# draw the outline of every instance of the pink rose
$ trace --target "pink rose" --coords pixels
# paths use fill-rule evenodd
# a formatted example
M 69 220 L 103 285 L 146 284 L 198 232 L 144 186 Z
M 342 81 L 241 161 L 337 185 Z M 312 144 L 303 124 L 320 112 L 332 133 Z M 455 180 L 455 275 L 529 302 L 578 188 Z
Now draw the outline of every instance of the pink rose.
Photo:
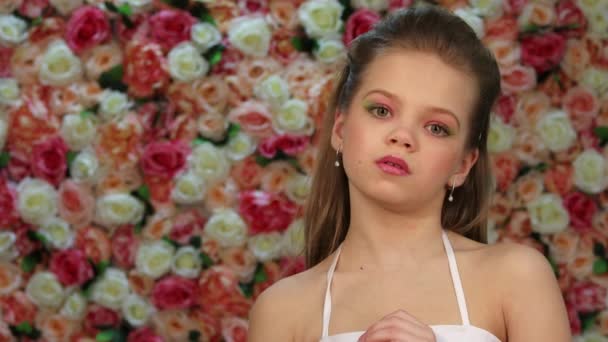
M 13 48 L 9 47 L 0 46 L 0 60 L 5 61 L 10 61 L 13 54 L 14 50 Z M 7 63 L 0 63 L 0 77 L 10 77 L 12 76 L 11 71 L 11 63 L 5 62 Z
M 513 154 L 507 153 L 501 153 L 503 154 L 494 155 L 492 156 L 493 168 L 496 179 L 498 190 L 504 192 L 511 185 L 518 173 L 520 165 L 519 161 Z
M 142 156 L 142 167 L 143 171 L 146 176 L 155 176 L 166 179 L 172 178 L 186 166 L 186 159 L 191 149 L 181 141 L 165 142 L 155 142 L 151 143 L 146 146 Z
M 564 196 L 563 201 L 564 205 L 569 213 L 571 225 L 574 229 L 580 233 L 586 232 L 592 229 L 592 219 L 598 209 L 597 205 L 592 198 L 579 192 L 574 192 Z
M 63 219 L 77 227 L 83 227 L 90 223 L 93 217 L 95 199 L 90 189 L 83 185 L 70 180 L 66 180 L 61 183 L 58 193 L 59 199 L 58 206 L 59 214 Z
M 152 39 L 161 46 L 167 52 L 179 43 L 190 39 L 191 28 L 197 21 L 187 11 L 168 9 L 159 11 L 149 18 L 151 34 Z
M 149 43 L 144 43 L 137 41 L 130 41 L 125 47 L 123 82 L 128 85 L 128 91 L 130 95 L 137 97 L 146 97 L 154 94 L 165 87 L 169 82 L 169 76 L 167 62 L 159 44 Z
M 248 325 L 248 321 L 244 319 L 237 317 L 225 317 L 221 322 L 222 335 L 224 342 L 247 342 Z
M 22 15 L 30 18 L 34 18 L 42 16 L 43 12 L 45 11 L 49 4 L 49 0 L 29 0 L 23 2 L 17 11 Z
M 504 4 L 505 11 L 509 14 L 515 15 L 516 16 L 520 14 L 522 10 L 529 1 L 530 0 L 506 0 Z
M 583 36 L 587 28 L 587 21 L 585 16 L 581 9 L 577 6 L 575 2 L 571 0 L 565 0 L 558 3 L 556 7 L 556 13 L 557 19 L 555 24 L 559 27 L 569 28 L 562 33 L 568 38 L 579 38 Z
M 501 83 L 504 94 L 512 94 L 524 92 L 533 89 L 536 85 L 537 82 L 535 69 L 527 66 L 519 65 L 512 65 L 514 66 L 505 67 L 500 70 L 501 76 Z
M 268 8 L 268 0 L 239 0 L 238 3 L 239 3 L 239 7 L 245 14 L 252 13 L 264 13 L 264 14 L 268 13 L 269 9 Z
M 84 284 L 94 276 L 94 271 L 91 264 L 88 262 L 86 254 L 81 249 L 69 249 L 58 251 L 52 254 L 49 266 L 50 270 L 55 274 L 60 282 L 65 286 L 77 285 L 80 286 Z
M 110 36 L 110 24 L 103 10 L 95 6 L 83 6 L 74 11 L 66 25 L 65 38 L 68 45 L 75 53 L 79 53 L 87 49 L 95 46 L 107 40 Z
M 137 329 L 130 332 L 127 339 L 127 342 L 164 342 L 163 338 L 155 334 L 151 328 L 147 327 L 142 327 Z
M 571 333 L 574 335 L 579 335 L 582 331 L 582 324 L 579 316 L 574 304 L 567 302 L 566 301 L 566 305 L 568 317 L 570 325 Z
M 10 179 L 16 182 L 19 182 L 23 179 L 32 175 L 31 164 L 28 156 L 23 152 L 15 149 L 10 151 L 10 158 L 9 163 L 7 168 L 7 172 Z
M 54 186 L 58 186 L 65 177 L 67 168 L 66 155 L 68 150 L 67 146 L 61 137 L 58 136 L 39 141 L 35 143 L 32 149 L 32 167 L 33 173 L 36 177 L 41 178 L 54 185 Z
M 196 281 L 179 276 L 173 275 L 162 278 L 163 279 L 156 283 L 152 291 L 152 301 L 156 307 L 162 310 L 167 309 L 187 309 L 195 304 L 195 295 L 197 291 L 197 286 Z
M 485 33 L 487 39 L 500 39 L 510 41 L 514 41 L 517 39 L 519 32 L 518 24 L 516 18 L 509 16 L 504 16 L 494 20 L 488 21 L 486 26 Z
M 592 125 L 594 119 L 598 113 L 600 108 L 599 101 L 596 95 L 586 87 L 582 86 L 578 86 L 568 89 L 568 90 L 562 99 L 562 107 L 565 109 L 573 123 L 574 127 L 577 131 L 581 131 L 589 129 Z
M 568 193 L 572 189 L 573 185 L 573 178 L 572 176 L 574 171 L 572 165 L 568 163 L 563 164 L 555 164 L 549 169 L 545 171 L 544 176 L 544 182 L 547 189 L 550 192 L 558 194 L 562 196 Z
M 110 309 L 96 304 L 93 304 L 88 306 L 87 312 L 84 318 L 83 327 L 84 331 L 89 335 L 95 336 L 100 330 L 102 330 L 113 327 L 118 327 L 121 322 L 121 316 L 117 312 Z
M 243 295 L 242 291 L 239 286 L 239 281 L 235 273 L 225 266 L 220 265 L 216 265 L 205 271 L 199 279 L 198 288 L 197 301 L 204 311 L 209 313 L 214 316 L 225 316 L 228 314 L 242 317 L 246 317 L 252 305 L 252 301 Z
M 279 138 L 279 136 L 274 135 L 263 140 L 258 146 L 258 150 L 262 156 L 269 159 L 274 158 L 276 154 L 278 151 L 277 146 L 277 142 Z
M 16 291 L 8 295 L 0 296 L 0 309 L 3 313 L 3 317 L 2 321 L 12 325 L 18 325 L 23 322 L 33 323 L 37 313 L 37 307 L 23 291 Z
M 605 298 L 608 290 L 605 288 L 589 281 L 582 281 L 574 284 L 569 290 L 566 295 L 566 301 L 573 305 L 574 309 L 578 312 L 585 313 L 589 313 L 595 311 L 602 310 L 606 308 Z
M 270 159 L 275 157 L 276 153 L 280 150 L 285 154 L 291 156 L 297 155 L 305 150 L 310 142 L 310 138 L 307 136 L 297 136 L 285 134 L 285 135 L 272 136 L 265 139 L 259 144 L 258 149 L 260 153 L 263 156 Z
M 16 208 L 16 200 L 17 196 L 16 191 L 13 187 L 9 185 L 5 178 L 0 177 L 0 227 L 6 227 L 11 226 L 19 221 L 20 216 Z
M 533 67 L 539 74 L 558 66 L 564 55 L 566 44 L 564 36 L 552 32 L 541 34 L 523 38 L 521 42 L 522 54 L 522 63 Z
M 343 41 L 346 46 L 349 46 L 352 40 L 358 36 L 372 29 L 373 25 L 380 20 L 380 15 L 377 13 L 366 8 L 361 8 L 352 13 L 347 20 L 343 37 Z
M 122 268 L 132 268 L 134 264 L 136 255 L 139 245 L 139 241 L 134 233 L 134 227 L 131 225 L 125 225 L 116 229 L 111 239 L 112 241 L 112 256 L 115 263 Z
M 517 98 L 513 95 L 506 95 L 502 94 L 498 99 L 495 106 L 495 110 L 496 114 L 500 116 L 503 120 L 503 122 L 507 123 L 511 123 L 512 118 L 515 112 L 515 108 L 517 103 Z
M 195 209 L 192 209 L 181 212 L 174 217 L 173 226 L 169 235 L 170 239 L 181 244 L 188 244 L 190 239 L 194 236 L 198 235 L 202 230 L 207 220 Z
M 252 190 L 248 190 L 240 193 L 239 197 L 240 201 L 239 208 L 240 213 L 249 225 L 250 233 L 254 235 L 263 232 L 284 231 L 293 220 L 298 208 L 295 204 L 289 201 L 285 196 L 268 192 Z
M 16 234 L 16 240 L 15 245 L 19 254 L 23 256 L 27 255 L 36 250 L 42 248 L 42 243 L 39 241 L 30 239 L 28 232 L 32 227 L 20 221 L 11 227 L 12 231 Z
M 255 137 L 266 137 L 271 135 L 273 131 L 272 126 L 272 114 L 266 104 L 252 100 L 244 102 L 232 110 L 228 115 L 227 119 L 232 122 L 238 123 L 243 131 Z

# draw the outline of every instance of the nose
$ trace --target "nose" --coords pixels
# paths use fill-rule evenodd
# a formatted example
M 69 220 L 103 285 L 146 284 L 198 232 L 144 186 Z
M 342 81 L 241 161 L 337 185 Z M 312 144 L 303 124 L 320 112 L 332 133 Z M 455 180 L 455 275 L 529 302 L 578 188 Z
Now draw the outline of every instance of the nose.
M 388 140 L 389 144 L 394 145 L 399 145 L 405 147 L 409 151 L 414 151 L 416 148 L 416 144 L 415 139 L 413 135 L 410 131 L 405 128 L 400 128 L 395 130 L 389 135 Z

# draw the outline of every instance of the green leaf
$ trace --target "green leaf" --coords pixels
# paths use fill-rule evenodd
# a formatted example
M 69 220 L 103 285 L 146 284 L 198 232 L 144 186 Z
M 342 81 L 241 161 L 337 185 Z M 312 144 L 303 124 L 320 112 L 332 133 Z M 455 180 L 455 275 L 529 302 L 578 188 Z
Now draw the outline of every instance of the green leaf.
M 141 185 L 137 190 L 137 192 L 138 196 L 146 201 L 149 201 L 150 197 L 150 191 L 148 186 L 146 185 Z
M 132 9 L 129 3 L 124 3 L 124 4 L 118 7 L 117 9 L 119 13 L 125 16 L 131 16 L 133 13 Z
M 213 17 L 209 12 L 206 12 L 200 15 L 200 17 L 201 21 L 209 23 L 217 27 L 217 24 Z
M 88 110 L 84 110 L 80 112 L 80 116 L 84 119 L 89 119 L 93 114 L 94 116 L 94 113 Z
M 47 238 L 45 236 L 38 232 L 33 230 L 28 230 L 27 234 L 30 239 L 33 240 L 37 240 L 44 244 L 46 246 L 47 246 L 49 242 Z
M 198 330 L 190 330 L 188 336 L 188 341 L 191 342 L 198 342 L 200 338 L 201 334 Z
M 166 3 L 169 5 L 177 8 L 186 9 L 188 6 L 188 0 L 164 0 L 162 1 Z
M 596 259 L 593 265 L 593 273 L 597 275 L 603 274 L 607 272 L 608 272 L 608 260 L 604 259 Z
M 97 271 L 97 275 L 102 275 L 105 271 L 111 264 L 109 260 L 103 260 L 99 262 L 95 267 Z
M 33 25 L 31 26 L 37 26 L 41 24 L 43 20 L 43 18 L 41 17 L 37 17 L 33 19 L 31 24 Z
M 166 235 L 165 234 L 162 238 L 162 240 L 163 240 L 171 245 L 176 248 L 179 248 L 180 246 L 181 245 L 177 242 L 171 239 Z
M 21 263 L 21 267 L 24 272 L 28 273 L 32 271 L 33 271 L 36 266 L 41 260 L 41 256 L 39 251 L 34 251 L 23 258 Z
M 253 297 L 253 284 L 251 283 L 239 283 L 239 286 L 246 298 L 250 298 Z
M 548 168 L 548 164 L 546 163 L 541 162 L 535 166 L 535 169 L 541 172 L 545 172 Z
M 0 168 L 2 168 L 6 167 L 9 163 L 10 159 L 10 155 L 9 152 L 5 151 L 1 153 L 0 154 Z
M 202 240 L 200 236 L 194 236 L 190 238 L 189 243 L 191 245 L 196 248 L 200 248 L 202 244 Z
M 116 90 L 123 92 L 127 90 L 127 86 L 122 82 L 123 72 L 123 68 L 122 64 L 119 64 L 106 71 L 101 74 L 98 80 L 99 83 L 102 88 L 108 88 Z
M 272 160 L 260 155 L 257 155 L 255 159 L 256 163 L 259 165 L 264 167 L 268 165 Z
M 608 140 L 608 126 L 597 126 L 599 127 L 595 127 L 593 131 L 596 136 L 600 139 L 604 140 Z
M 194 146 L 197 146 L 209 141 L 204 138 L 200 137 L 195 138 L 192 142 L 193 147 Z
M 142 231 L 144 226 L 144 222 L 143 221 L 141 222 L 136 225 L 135 225 L 134 229 L 137 234 L 140 234 Z
M 260 283 L 266 281 L 268 278 L 264 267 L 262 263 L 258 264 L 258 267 L 254 276 L 254 283 Z
M 222 53 L 223 54 L 221 50 L 216 50 L 210 56 L 208 62 L 210 66 L 213 66 L 217 64 L 221 61 L 222 57 Z
M 200 252 L 199 254 L 202 261 L 203 267 L 206 269 L 210 267 L 214 264 L 213 260 L 207 254 L 203 252 Z
M 78 154 L 78 152 L 74 151 L 68 151 L 66 156 L 68 167 L 71 165 L 77 156 Z
M 230 138 L 234 138 L 239 133 L 240 129 L 240 125 L 234 123 L 230 123 L 230 125 L 228 129 L 228 137 Z
M 119 11 L 117 7 L 113 3 L 109 1 L 105 1 L 104 3 L 107 9 L 112 12 L 118 13 Z
M 586 331 L 595 326 L 595 321 L 597 316 L 599 312 L 593 312 L 589 313 L 579 313 L 579 317 L 582 324 L 582 332 Z
M 28 322 L 23 322 L 16 326 L 16 330 L 21 333 L 26 334 L 28 335 L 32 333 L 34 329 L 30 323 Z
M 593 251 L 594 255 L 601 258 L 605 258 L 606 256 L 606 251 L 605 247 L 602 243 L 598 242 L 595 242 L 594 244 Z
M 116 335 L 116 331 L 114 330 L 106 330 L 99 332 L 96 336 L 96 341 L 104 342 L 108 342 L 112 341 L 115 335 Z

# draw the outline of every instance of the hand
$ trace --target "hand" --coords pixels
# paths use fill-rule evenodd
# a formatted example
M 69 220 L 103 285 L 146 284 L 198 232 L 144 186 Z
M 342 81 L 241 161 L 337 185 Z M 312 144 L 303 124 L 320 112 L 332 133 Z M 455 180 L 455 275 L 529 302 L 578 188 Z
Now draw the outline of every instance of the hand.
M 423 324 L 410 314 L 403 310 L 397 310 L 381 319 L 368 328 L 366 332 L 359 338 L 358 342 L 436 342 L 435 336 L 430 326 Z

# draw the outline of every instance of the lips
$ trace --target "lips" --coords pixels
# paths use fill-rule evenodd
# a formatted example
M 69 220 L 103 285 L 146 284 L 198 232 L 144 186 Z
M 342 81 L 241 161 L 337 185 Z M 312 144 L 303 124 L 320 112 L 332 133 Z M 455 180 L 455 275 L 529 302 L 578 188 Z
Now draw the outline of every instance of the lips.
M 377 165 L 384 171 L 390 174 L 397 175 L 406 175 L 410 173 L 408 165 L 403 159 L 396 157 L 388 155 L 381 158 L 376 161 Z

